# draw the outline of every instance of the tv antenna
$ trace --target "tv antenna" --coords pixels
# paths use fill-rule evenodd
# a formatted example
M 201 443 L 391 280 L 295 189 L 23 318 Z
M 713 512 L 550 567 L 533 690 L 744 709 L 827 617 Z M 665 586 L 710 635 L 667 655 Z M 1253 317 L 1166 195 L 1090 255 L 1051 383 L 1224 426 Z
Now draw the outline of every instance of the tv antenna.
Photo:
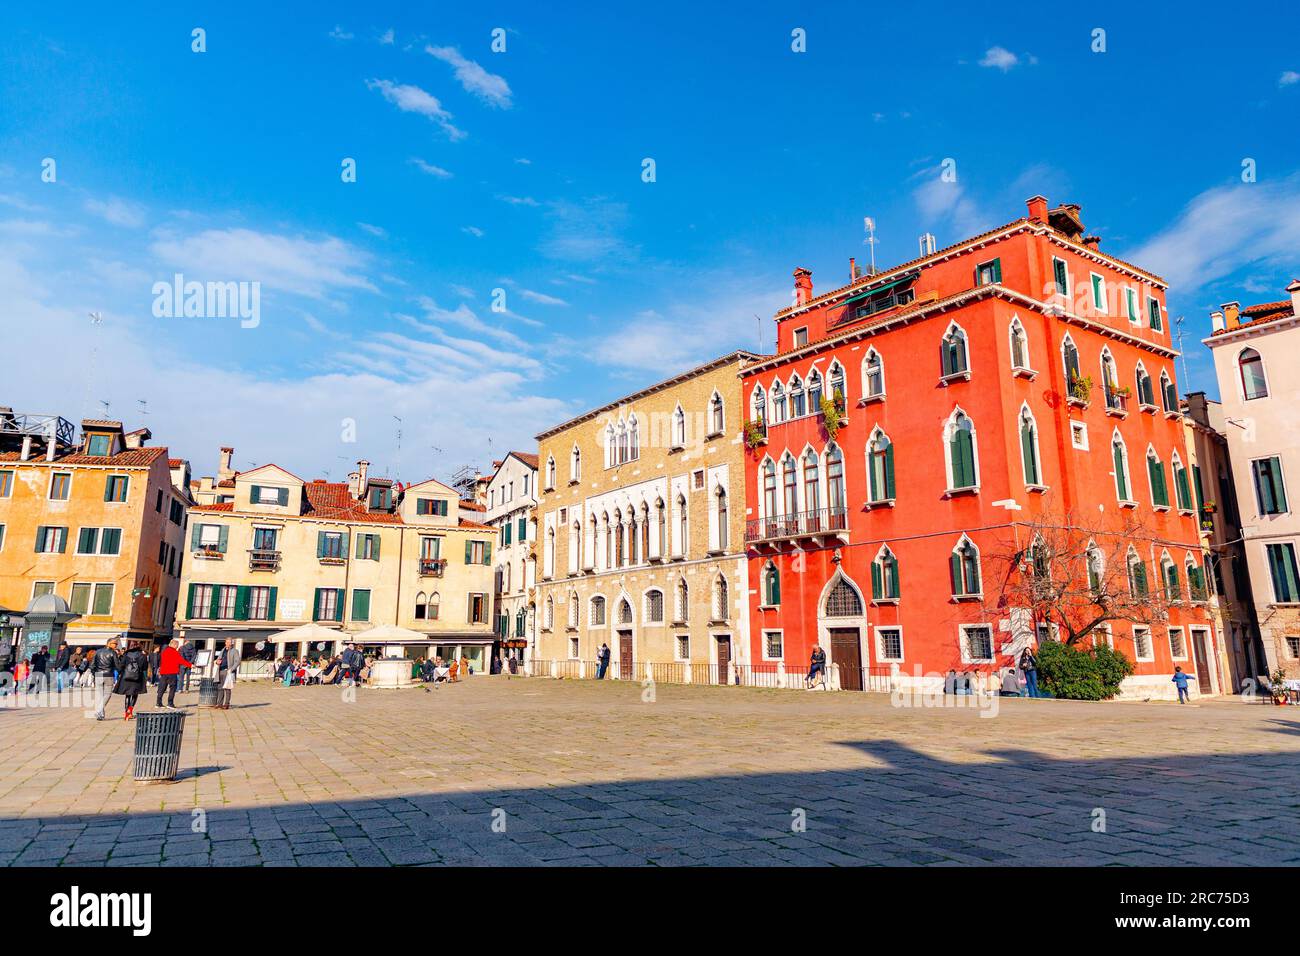
M 1186 353 L 1183 347 L 1184 325 L 1184 316 L 1180 315 L 1175 320 L 1178 339 L 1178 346 L 1184 369 L 1184 395 L 1190 388 L 1190 378 L 1187 363 Z
M 870 266 L 872 275 L 876 274 L 875 257 L 875 247 L 877 240 L 875 237 L 875 223 L 873 217 L 864 217 L 864 231 L 868 234 L 863 243 L 869 246 L 870 256 Z

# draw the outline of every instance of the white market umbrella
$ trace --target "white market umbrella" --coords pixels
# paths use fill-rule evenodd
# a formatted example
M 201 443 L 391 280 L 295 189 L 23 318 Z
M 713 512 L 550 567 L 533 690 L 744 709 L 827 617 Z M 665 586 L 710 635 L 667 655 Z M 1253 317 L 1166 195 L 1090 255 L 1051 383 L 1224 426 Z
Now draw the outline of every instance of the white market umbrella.
M 417 641 L 423 643 L 427 642 L 428 636 L 420 632 L 390 624 L 381 624 L 354 635 L 350 639 L 355 642 L 369 644 L 398 643 Z

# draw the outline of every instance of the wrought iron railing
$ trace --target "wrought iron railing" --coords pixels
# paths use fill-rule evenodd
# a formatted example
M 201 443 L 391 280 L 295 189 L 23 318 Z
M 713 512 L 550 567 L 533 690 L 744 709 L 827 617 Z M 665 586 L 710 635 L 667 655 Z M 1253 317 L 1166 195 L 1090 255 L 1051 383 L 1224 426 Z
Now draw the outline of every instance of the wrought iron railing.
M 249 553 L 249 566 L 252 571 L 278 571 L 280 566 L 281 554 L 280 550 L 258 549 L 251 549 Z
M 847 508 L 824 508 L 812 511 L 750 519 L 746 525 L 746 542 L 768 541 L 842 532 L 848 530 Z

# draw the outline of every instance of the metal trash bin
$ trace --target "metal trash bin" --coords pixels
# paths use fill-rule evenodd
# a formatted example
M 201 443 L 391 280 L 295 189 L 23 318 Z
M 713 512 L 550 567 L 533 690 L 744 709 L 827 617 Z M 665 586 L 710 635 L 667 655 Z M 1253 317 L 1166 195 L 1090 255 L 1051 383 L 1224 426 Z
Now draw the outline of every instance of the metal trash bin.
M 134 780 L 139 781 L 169 781 L 175 778 L 178 768 L 186 713 L 182 711 L 162 711 L 142 712 L 136 715 L 134 751 Z
M 212 678 L 204 677 L 199 680 L 199 692 L 198 705 L 201 707 L 216 707 L 218 700 L 218 687 L 216 679 Z

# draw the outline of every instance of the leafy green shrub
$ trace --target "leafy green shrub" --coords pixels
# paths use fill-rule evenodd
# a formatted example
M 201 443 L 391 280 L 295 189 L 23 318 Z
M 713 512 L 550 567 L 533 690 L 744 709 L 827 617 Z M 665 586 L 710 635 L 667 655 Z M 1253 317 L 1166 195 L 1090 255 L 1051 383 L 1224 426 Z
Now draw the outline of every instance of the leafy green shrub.
M 1037 656 L 1040 684 L 1056 698 L 1084 700 L 1103 700 L 1116 696 L 1122 680 L 1133 672 L 1134 666 L 1123 654 L 1102 643 L 1094 648 L 1079 648 L 1055 641 L 1045 641 L 1038 647 Z

